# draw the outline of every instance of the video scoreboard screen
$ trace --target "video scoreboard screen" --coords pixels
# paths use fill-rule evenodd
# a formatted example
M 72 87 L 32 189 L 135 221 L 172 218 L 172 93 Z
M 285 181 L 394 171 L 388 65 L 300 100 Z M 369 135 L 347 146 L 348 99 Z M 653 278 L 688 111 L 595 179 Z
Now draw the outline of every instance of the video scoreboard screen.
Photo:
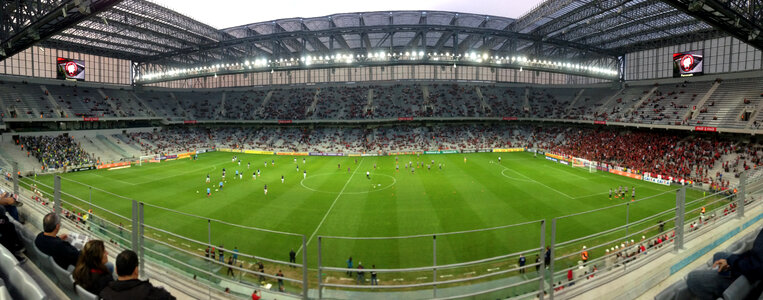
M 702 51 L 687 51 L 689 52 L 673 53 L 673 77 L 686 77 L 698 75 L 703 75 L 703 55 Z
M 70 59 L 58 57 L 57 60 L 57 79 L 84 81 L 85 79 L 85 68 L 84 61 L 80 60 Z

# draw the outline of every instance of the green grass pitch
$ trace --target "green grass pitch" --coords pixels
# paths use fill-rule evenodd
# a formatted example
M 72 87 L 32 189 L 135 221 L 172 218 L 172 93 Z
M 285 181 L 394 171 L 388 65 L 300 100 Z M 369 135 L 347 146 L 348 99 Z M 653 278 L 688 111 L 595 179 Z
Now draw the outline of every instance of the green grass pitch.
M 200 155 L 197 161 L 187 159 L 149 164 L 116 170 L 100 170 L 63 174 L 64 178 L 80 182 L 149 204 L 236 224 L 305 235 L 308 240 L 308 262 L 312 268 L 317 264 L 317 236 L 390 237 L 471 230 L 552 218 L 627 202 L 622 199 L 608 199 L 608 190 L 624 184 L 629 187 L 627 201 L 631 198 L 630 187 L 636 186 L 638 199 L 663 193 L 657 197 L 630 205 L 629 220 L 633 222 L 675 206 L 674 188 L 600 172 L 591 173 L 586 169 L 574 168 L 549 161 L 528 153 L 490 153 L 399 156 L 399 171 L 395 171 L 396 157 L 303 157 L 281 156 L 238 154 L 242 166 L 230 161 L 235 153 L 213 152 Z M 432 236 L 411 239 L 357 240 L 322 239 L 322 265 L 343 267 L 349 255 L 369 268 L 374 263 L 378 269 L 432 266 L 433 246 Z M 540 247 L 540 223 L 484 232 L 444 236 L 437 239 L 437 264 L 447 264 L 475 260 Z M 272 259 L 287 260 L 289 249 L 300 250 L 301 238 L 254 231 L 212 222 L 212 243 L 231 249 L 235 246 L 242 252 Z M 565 241 L 625 224 L 626 212 L 624 206 L 561 220 L 557 225 L 557 241 Z M 169 231 L 203 242 L 208 240 L 207 221 L 146 206 L 145 219 L 147 225 Z M 126 216 L 131 214 L 131 201 L 64 180 L 62 184 L 65 199 L 86 209 L 88 204 L 72 199 L 72 195 Z M 203 246 L 161 233 L 152 233 L 153 238 L 167 239 L 198 254 Z M 403 167 L 408 161 L 429 163 L 434 160 L 433 168 L 416 168 L 414 173 Z M 216 190 L 224 167 L 228 173 L 223 191 Z M 687 200 L 702 197 L 702 191 L 688 190 Z M 53 176 L 38 177 L 42 183 L 52 186 Z M 255 181 L 251 176 L 258 168 L 262 174 Z M 113 221 L 117 219 L 103 211 L 102 216 Z M 242 179 L 234 178 L 236 169 L 243 174 Z M 209 198 L 206 194 L 207 186 L 213 190 Z M 580 251 L 577 245 L 565 251 Z M 264 195 L 263 186 L 268 185 L 268 194 Z M 204 183 L 208 173 L 212 183 Z M 528 255 L 528 262 L 534 261 L 534 255 Z M 655 226 L 655 219 L 644 224 Z M 592 251 L 594 256 L 602 249 Z

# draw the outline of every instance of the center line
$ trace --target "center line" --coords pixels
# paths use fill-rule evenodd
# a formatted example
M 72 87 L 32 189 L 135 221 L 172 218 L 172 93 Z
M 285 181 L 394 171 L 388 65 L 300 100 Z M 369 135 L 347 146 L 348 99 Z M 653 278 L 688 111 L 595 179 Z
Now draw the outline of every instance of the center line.
M 356 165 L 356 170 L 354 171 L 353 172 L 348 180 L 340 191 L 336 198 L 334 200 L 330 207 L 323 217 L 323 218 L 305 244 L 305 245 L 309 244 L 312 239 L 315 236 L 322 225 L 333 208 L 339 198 L 343 193 L 346 188 L 351 181 L 355 174 L 359 168 L 363 161 L 363 157 L 361 159 L 357 166 Z M 301 245 L 296 253 L 299 254 L 302 249 Z

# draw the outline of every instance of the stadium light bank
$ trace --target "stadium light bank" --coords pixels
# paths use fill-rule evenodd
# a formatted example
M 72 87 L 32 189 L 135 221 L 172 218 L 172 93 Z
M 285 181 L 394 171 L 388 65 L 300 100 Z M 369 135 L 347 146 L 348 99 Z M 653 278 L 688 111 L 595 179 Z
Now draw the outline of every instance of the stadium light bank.
M 459 63 L 467 63 L 471 65 L 500 66 L 523 68 L 529 67 L 546 71 L 569 72 L 588 74 L 600 76 L 618 77 L 618 70 L 592 65 L 519 56 L 501 56 L 472 52 L 457 54 L 448 52 L 440 53 L 413 49 L 403 52 L 374 51 L 365 53 L 355 53 L 313 54 L 300 57 L 284 57 L 275 59 L 259 58 L 232 63 L 222 63 L 206 66 L 186 68 L 175 68 L 159 72 L 145 74 L 136 77 L 136 81 L 150 81 L 158 79 L 181 79 L 187 76 L 204 76 L 222 73 L 232 73 L 252 71 L 266 71 L 278 68 L 340 67 L 344 65 L 371 63 L 380 63 L 378 64 L 401 62 L 425 62 L 453 64 L 454 67 Z

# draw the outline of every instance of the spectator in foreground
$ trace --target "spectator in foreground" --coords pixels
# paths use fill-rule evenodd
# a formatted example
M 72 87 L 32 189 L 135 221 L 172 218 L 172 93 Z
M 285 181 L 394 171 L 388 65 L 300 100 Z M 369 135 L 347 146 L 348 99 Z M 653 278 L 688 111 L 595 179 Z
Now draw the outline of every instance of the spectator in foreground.
M 101 292 L 99 296 L 106 300 L 118 300 L 163 299 L 175 299 L 175 297 L 161 287 L 155 287 L 147 281 L 142 281 L 138 279 L 138 258 L 135 252 L 129 250 L 125 250 L 118 255 L 116 259 L 116 270 L 118 277 L 117 281 L 113 281 L 105 288 Z
M 750 250 L 737 254 L 722 252 L 715 253 L 713 259 L 714 261 L 712 269 L 700 270 L 695 270 L 689 273 L 687 278 L 688 294 L 679 295 L 678 300 L 689 299 L 716 299 L 722 296 L 723 293 L 739 276 L 744 275 L 750 282 L 754 282 L 763 278 L 763 231 L 761 231 L 755 239 L 753 246 Z
M 67 269 L 71 266 L 75 266 L 81 253 L 76 248 L 65 240 L 69 237 L 65 234 L 57 235 L 61 227 L 60 218 L 53 213 L 48 213 L 43 219 L 43 232 L 38 235 L 35 240 L 35 246 L 43 253 L 53 257 L 54 261 L 63 269 Z
M 23 243 L 21 241 L 15 229 L 15 225 L 9 219 L 4 208 L 0 205 L 0 244 L 11 252 L 18 261 L 22 263 L 26 261 L 26 258 L 23 256 L 21 254 L 24 249 Z
M 84 245 L 83 249 L 72 275 L 76 284 L 81 286 L 86 290 L 93 294 L 98 295 L 110 282 L 114 281 L 113 277 L 106 266 L 108 259 L 108 254 L 104 246 L 103 240 L 91 240 Z
M 10 193 L 0 189 L 0 206 L 2 206 L 16 221 L 20 221 L 17 208 L 18 207 L 22 206 L 22 203 L 18 201 L 16 196 Z M 5 214 L 5 212 L 2 213 Z

